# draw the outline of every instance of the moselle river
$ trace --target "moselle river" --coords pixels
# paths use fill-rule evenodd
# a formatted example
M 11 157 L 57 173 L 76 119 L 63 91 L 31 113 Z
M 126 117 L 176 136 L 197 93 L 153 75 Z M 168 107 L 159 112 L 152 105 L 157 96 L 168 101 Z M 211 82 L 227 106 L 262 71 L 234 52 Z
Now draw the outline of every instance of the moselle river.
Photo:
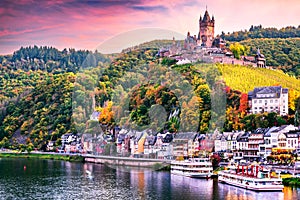
M 146 169 L 108 166 L 99 164 L 85 163 L 79 163 L 49 160 L 27 159 L 14 159 L 4 158 L 0 160 L 0 199 L 107 199 L 111 200 L 120 199 L 124 200 L 141 199 L 148 199 L 152 200 L 161 199 L 181 199 L 188 200 L 193 199 L 208 200 L 212 199 L 219 200 L 252 200 L 256 199 L 263 200 L 293 200 L 300 199 L 300 189 L 294 189 L 289 187 L 285 187 L 283 192 L 254 192 L 219 183 L 215 180 L 210 180 L 194 179 L 170 174 L 169 172 L 158 172 Z

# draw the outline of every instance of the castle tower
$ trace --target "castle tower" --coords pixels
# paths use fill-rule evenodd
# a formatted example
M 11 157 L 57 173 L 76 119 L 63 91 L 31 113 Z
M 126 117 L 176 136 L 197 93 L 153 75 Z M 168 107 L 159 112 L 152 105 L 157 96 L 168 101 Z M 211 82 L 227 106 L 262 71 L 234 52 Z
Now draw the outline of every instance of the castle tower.
M 214 39 L 214 25 L 215 23 L 214 16 L 212 16 L 212 20 L 210 17 L 207 10 L 206 10 L 204 15 L 203 20 L 200 14 L 199 25 L 199 30 L 198 39 L 200 42 L 201 46 L 207 47 L 211 47 Z

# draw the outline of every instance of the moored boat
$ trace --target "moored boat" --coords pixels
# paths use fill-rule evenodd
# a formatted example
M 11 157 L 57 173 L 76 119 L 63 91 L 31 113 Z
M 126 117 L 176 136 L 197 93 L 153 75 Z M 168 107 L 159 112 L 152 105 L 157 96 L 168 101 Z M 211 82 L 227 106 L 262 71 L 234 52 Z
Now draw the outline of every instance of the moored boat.
M 251 166 L 250 168 L 242 166 L 242 170 L 240 173 L 240 167 L 238 166 L 236 170 L 227 170 L 219 171 L 218 174 L 218 181 L 224 183 L 243 188 L 256 191 L 282 191 L 284 187 L 282 183 L 282 179 L 280 178 L 276 178 L 271 176 L 270 170 L 263 169 L 262 167 L 256 166 L 257 167 Z M 251 170 L 249 173 L 249 169 Z M 246 168 L 246 170 L 243 169 Z
M 210 178 L 213 172 L 212 164 L 210 160 L 207 158 L 190 158 L 192 159 L 181 161 L 172 161 L 171 164 L 171 174 L 180 175 L 195 178 Z

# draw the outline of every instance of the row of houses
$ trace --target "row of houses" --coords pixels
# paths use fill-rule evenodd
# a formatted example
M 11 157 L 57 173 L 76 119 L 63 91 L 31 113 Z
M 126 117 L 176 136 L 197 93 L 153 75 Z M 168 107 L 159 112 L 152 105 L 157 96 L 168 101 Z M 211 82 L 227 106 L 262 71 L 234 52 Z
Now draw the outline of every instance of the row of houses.
M 169 159 L 173 159 L 177 157 L 181 157 L 186 158 L 194 156 L 198 156 L 200 152 L 212 151 L 213 147 L 213 140 L 204 134 L 195 133 L 193 132 L 179 133 L 173 134 L 168 132 L 163 134 L 159 133 L 155 135 L 147 131 L 140 132 L 131 130 L 122 129 L 113 136 L 107 136 L 103 137 L 100 135 L 84 134 L 82 137 L 83 148 L 83 152 L 90 153 L 98 155 L 102 154 L 107 155 L 116 155 L 121 156 L 142 157 L 148 158 Z
M 196 156 L 210 152 L 216 152 L 231 156 L 236 161 L 242 160 L 253 161 L 258 161 L 266 157 L 271 154 L 273 148 L 280 148 L 294 150 L 300 149 L 300 130 L 296 127 L 292 125 L 284 125 L 280 127 L 260 128 L 252 132 L 239 131 L 233 132 L 223 132 L 221 133 L 216 130 L 213 134 L 202 134 L 191 132 L 180 133 L 172 134 L 167 132 L 163 134 L 159 133 L 155 135 L 147 131 L 137 131 L 122 129 L 115 132 L 115 135 L 91 134 L 84 134 L 80 137 L 71 134 L 67 134 L 62 137 L 62 142 L 65 152 L 78 152 L 100 155 L 113 155 L 165 159 L 172 159 L 180 157 L 185 158 Z
M 214 141 L 215 152 L 222 152 L 226 153 L 231 154 L 234 160 L 238 161 L 242 159 L 250 161 L 257 161 L 268 156 L 272 153 L 272 149 L 277 148 L 288 149 L 292 151 L 300 148 L 300 132 L 298 128 L 292 125 L 284 125 L 280 127 L 260 128 L 252 132 L 246 132 L 242 131 L 238 132 L 231 132 L 217 133 L 216 138 Z
M 78 153 L 82 152 L 83 147 L 82 146 L 81 138 L 76 134 L 71 133 L 67 133 L 63 135 L 62 134 L 61 141 L 61 147 L 60 147 L 56 150 L 61 153 Z M 47 148 L 48 151 L 52 151 L 53 149 L 53 143 L 55 142 L 51 141 L 48 143 L 48 147 L 52 147 L 52 148 Z

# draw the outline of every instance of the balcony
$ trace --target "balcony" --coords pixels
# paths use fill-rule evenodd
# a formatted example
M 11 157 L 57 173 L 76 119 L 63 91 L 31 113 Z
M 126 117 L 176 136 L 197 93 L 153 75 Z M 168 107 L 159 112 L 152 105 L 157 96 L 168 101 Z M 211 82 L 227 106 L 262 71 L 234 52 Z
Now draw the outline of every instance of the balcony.
M 249 141 L 248 144 L 262 144 L 265 142 L 262 140 L 251 140 L 253 141 Z
M 249 148 L 249 147 L 245 150 L 249 150 L 258 151 L 259 149 L 259 147 L 253 147 Z

